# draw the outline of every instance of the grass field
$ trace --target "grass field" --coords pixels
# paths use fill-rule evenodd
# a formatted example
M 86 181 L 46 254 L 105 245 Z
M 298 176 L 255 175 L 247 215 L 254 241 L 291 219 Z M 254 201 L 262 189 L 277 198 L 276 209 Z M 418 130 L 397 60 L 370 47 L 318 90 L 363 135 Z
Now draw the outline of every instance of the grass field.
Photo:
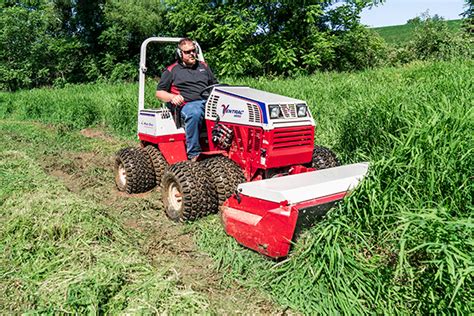
M 406 24 L 402 25 L 390 26 L 373 28 L 371 29 L 375 30 L 389 45 L 401 45 L 405 44 L 412 39 L 415 29 L 415 25 L 411 24 Z M 461 26 L 462 20 L 451 20 L 447 21 L 448 28 L 453 32 L 458 32 L 461 30 Z
M 232 82 L 307 100 L 317 121 L 317 143 L 332 147 L 345 163 L 366 160 L 372 163 L 369 178 L 345 203 L 332 210 L 325 219 L 302 235 L 286 260 L 274 262 L 238 245 L 224 233 L 216 215 L 189 225 L 177 226 L 169 223 L 161 213 L 158 192 L 136 197 L 116 195 L 108 159 L 116 149 L 126 146 L 135 135 L 136 85 L 88 85 L 0 94 L 1 140 L 5 146 L 0 152 L 1 254 L 0 307 L 5 311 L 133 311 L 140 306 L 149 311 L 189 311 L 232 312 L 239 306 L 252 303 L 256 313 L 290 310 L 310 314 L 363 314 L 369 312 L 383 314 L 472 313 L 474 259 L 473 184 L 474 119 L 473 100 L 474 63 L 470 60 L 446 63 L 415 63 L 402 68 L 388 68 L 353 74 L 324 74 L 287 80 L 248 79 Z M 189 287 L 202 273 L 214 275 L 215 281 Z M 195 249 L 183 251 L 194 255 L 187 259 L 178 248 L 195 243 Z M 150 81 L 147 96 L 151 104 L 154 86 Z M 190 240 L 178 241 L 183 231 Z M 182 278 L 173 278 L 173 268 Z M 210 285 L 217 290 L 205 291 Z M 230 302 L 224 307 L 217 302 Z

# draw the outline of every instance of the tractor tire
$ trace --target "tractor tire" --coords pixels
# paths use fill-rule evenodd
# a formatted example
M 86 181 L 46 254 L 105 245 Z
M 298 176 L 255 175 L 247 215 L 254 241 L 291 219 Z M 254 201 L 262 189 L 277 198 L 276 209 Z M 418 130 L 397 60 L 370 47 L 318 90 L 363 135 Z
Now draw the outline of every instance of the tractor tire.
M 146 154 L 150 160 L 151 165 L 154 172 L 156 186 L 160 186 L 162 177 L 165 170 L 168 165 L 165 159 L 159 150 L 155 147 L 151 145 L 149 145 L 144 148 L 145 155 Z
M 131 194 L 147 192 L 155 186 L 155 181 L 152 168 L 148 158 L 145 155 L 141 148 L 125 148 L 116 153 L 114 172 L 116 185 L 119 191 L 125 192 Z
M 309 166 L 318 170 L 330 168 L 340 166 L 340 163 L 337 157 L 334 152 L 327 148 L 322 146 L 315 145 L 313 152 L 312 161 L 310 165 Z
M 243 171 L 237 164 L 227 157 L 221 156 L 217 156 L 199 162 L 208 170 L 210 175 L 210 180 L 217 196 L 217 203 L 215 210 L 217 211 L 228 198 L 236 191 L 238 184 L 242 183 L 246 181 Z
M 187 161 L 182 161 L 170 166 L 164 173 L 161 182 L 162 198 L 166 214 L 171 220 L 179 222 L 192 221 L 204 216 L 212 212 L 217 200 L 212 185 L 209 179 L 208 171 L 198 163 Z

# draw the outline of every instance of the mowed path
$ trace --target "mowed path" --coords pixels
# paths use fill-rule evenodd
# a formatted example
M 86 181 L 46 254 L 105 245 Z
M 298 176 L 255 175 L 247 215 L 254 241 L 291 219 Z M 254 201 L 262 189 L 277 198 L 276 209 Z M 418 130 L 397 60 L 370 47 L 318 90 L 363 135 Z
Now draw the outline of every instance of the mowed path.
M 171 272 L 170 276 L 183 291 L 190 290 L 206 296 L 210 305 L 207 312 L 222 314 L 285 314 L 284 308 L 276 306 L 264 294 L 252 289 L 245 288 L 233 281 L 223 280 L 223 275 L 217 271 L 211 258 L 197 248 L 190 225 L 173 223 L 163 213 L 159 190 L 135 195 L 130 195 L 119 192 L 115 188 L 113 172 L 114 153 L 121 148 L 129 146 L 137 146 L 137 143 L 114 137 L 99 129 L 88 129 L 78 132 L 70 131 L 64 128 L 24 122 L 0 121 L 0 124 L 18 124 L 27 127 L 28 132 L 20 132 L 21 129 L 8 131 L 12 134 L 7 135 L 11 147 L 23 148 L 26 144 L 32 154 L 47 174 L 60 180 L 70 192 L 104 207 L 115 218 L 119 219 L 126 228 L 138 231 L 141 237 L 140 252 L 147 257 L 151 264 L 159 268 L 166 268 Z M 27 134 L 36 131 L 53 137 L 37 139 Z

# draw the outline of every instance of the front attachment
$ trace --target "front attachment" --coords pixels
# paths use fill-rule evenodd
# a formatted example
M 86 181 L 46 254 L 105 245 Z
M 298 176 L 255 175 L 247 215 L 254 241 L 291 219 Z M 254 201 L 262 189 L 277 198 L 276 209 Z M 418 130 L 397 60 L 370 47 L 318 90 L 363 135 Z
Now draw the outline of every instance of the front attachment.
M 360 163 L 282 177 L 240 184 L 238 188 L 238 193 L 230 197 L 222 206 L 222 217 L 226 232 L 243 245 L 273 258 L 285 257 L 288 253 L 297 227 L 303 225 L 311 218 L 322 217 L 335 202 L 342 199 L 364 178 L 368 170 L 368 163 Z

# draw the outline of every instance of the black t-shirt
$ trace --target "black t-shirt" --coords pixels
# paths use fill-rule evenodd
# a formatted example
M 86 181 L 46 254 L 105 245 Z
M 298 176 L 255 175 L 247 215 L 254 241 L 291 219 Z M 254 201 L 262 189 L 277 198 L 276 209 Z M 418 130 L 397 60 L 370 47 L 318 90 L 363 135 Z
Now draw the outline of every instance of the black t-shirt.
M 200 92 L 207 86 L 218 83 L 217 81 L 208 65 L 203 62 L 198 62 L 192 67 L 187 67 L 180 63 L 176 62 L 163 71 L 160 81 L 157 86 L 157 90 L 163 90 L 175 94 L 181 94 L 186 102 L 204 99 L 200 96 Z

